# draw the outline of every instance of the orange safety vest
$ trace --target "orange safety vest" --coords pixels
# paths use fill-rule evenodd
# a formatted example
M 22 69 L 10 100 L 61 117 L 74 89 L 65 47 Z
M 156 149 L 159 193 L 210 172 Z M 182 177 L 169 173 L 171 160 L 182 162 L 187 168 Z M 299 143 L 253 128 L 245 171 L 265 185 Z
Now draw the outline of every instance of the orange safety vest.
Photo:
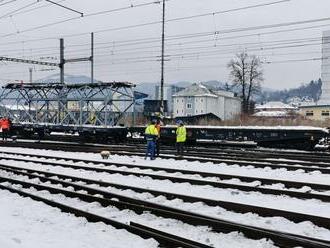
M 10 124 L 8 119 L 6 118 L 4 119 L 2 119 L 1 122 L 1 128 L 7 130 L 10 128 Z

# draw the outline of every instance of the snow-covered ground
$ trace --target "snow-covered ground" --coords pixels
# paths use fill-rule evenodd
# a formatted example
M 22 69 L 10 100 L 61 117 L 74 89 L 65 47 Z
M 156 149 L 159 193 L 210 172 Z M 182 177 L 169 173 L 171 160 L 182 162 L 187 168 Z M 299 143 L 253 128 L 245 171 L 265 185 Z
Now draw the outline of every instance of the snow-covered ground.
M 267 195 L 256 192 L 245 192 L 233 189 L 216 188 L 208 185 L 200 186 L 187 183 L 174 183 L 168 180 L 155 180 L 149 177 L 126 176 L 116 173 L 96 172 L 79 169 L 66 168 L 61 166 L 43 165 L 36 162 L 24 162 L 0 159 L 0 163 L 19 167 L 70 175 L 85 178 L 104 181 L 143 188 L 199 197 L 208 199 L 228 201 L 246 204 L 279 209 L 321 216 L 330 218 L 330 203 L 322 202 L 318 200 L 305 200 L 284 196 Z M 148 193 L 139 193 L 129 190 L 121 190 L 110 187 L 105 188 L 98 185 L 88 185 L 88 186 L 127 196 L 203 214 L 218 218 L 271 229 L 285 231 L 317 238 L 330 240 L 330 230 L 318 227 L 310 222 L 295 223 L 281 217 L 262 217 L 252 213 L 241 214 L 218 207 L 207 206 L 203 203 L 188 203 L 178 199 L 167 200 L 164 196 L 156 197 Z M 171 159 L 158 159 L 154 161 L 145 161 L 142 157 L 112 155 L 108 162 L 124 163 L 180 169 L 247 176 L 315 183 L 330 185 L 330 175 L 322 173 L 318 171 L 307 173 L 302 170 L 288 171 L 284 169 L 258 168 L 251 166 L 245 166 L 209 163 L 178 161 Z M 202 227 L 195 227 L 172 220 L 156 221 L 157 216 L 145 215 L 138 216 L 134 213 L 110 209 L 84 203 L 57 196 L 64 201 L 91 209 L 107 216 L 108 211 L 122 221 L 126 222 L 130 219 L 156 227 L 162 227 L 164 231 L 180 232 L 184 237 L 200 237 L 197 241 L 208 244 L 215 244 L 220 247 L 272 247 L 272 244 L 262 241 L 255 243 L 248 240 L 236 233 L 227 235 L 214 233 Z M 144 172 L 169 175 L 169 173 L 162 171 L 157 172 L 150 170 L 131 169 L 126 167 L 105 166 L 99 154 L 89 153 L 79 153 L 19 148 L 9 148 L 3 147 L 1 151 L 8 151 L 39 155 L 50 155 L 65 158 L 87 159 L 99 161 L 98 167 L 105 168 Z M 260 182 L 244 183 L 236 179 L 224 180 L 228 182 L 253 186 L 259 186 Z M 18 176 L 0 170 L 0 175 L 30 181 L 27 177 Z M 89 166 L 96 166 L 95 164 L 82 162 L 74 163 L 73 161 L 57 160 L 57 162 Z M 200 175 L 183 175 L 179 172 L 170 175 L 191 178 L 200 178 Z M 273 188 L 283 188 L 283 185 L 272 185 Z M 207 178 L 207 180 L 218 181 L 214 178 Z M 4 155 L 8 157 L 20 157 L 11 155 Z M 240 241 L 247 245 L 240 246 Z M 40 183 L 36 178 L 35 182 Z
M 122 195 L 151 202 L 181 209 L 198 213 L 217 218 L 246 224 L 247 225 L 254 225 L 268 229 L 279 230 L 285 230 L 289 232 L 307 236 L 330 240 L 330 230 L 318 227 L 309 222 L 295 223 L 284 218 L 280 217 L 261 217 L 256 214 L 250 213 L 244 214 L 236 213 L 232 211 L 228 211 L 220 207 L 216 207 L 208 206 L 201 202 L 191 203 L 184 202 L 179 199 L 168 200 L 163 196 L 156 197 L 148 193 L 138 193 L 131 190 L 121 190 L 111 187 L 101 187 L 98 185 L 87 185 L 89 186 L 120 195 Z M 20 180 L 27 181 L 39 184 L 42 182 L 38 179 L 29 179 L 25 176 L 14 175 L 0 170 L 0 175 L 3 176 Z M 44 184 L 54 187 L 50 182 Z M 67 187 L 66 190 L 74 190 L 70 187 Z M 82 182 L 78 184 L 85 185 Z M 57 185 L 56 187 L 61 187 L 63 186 Z
M 108 218 L 124 223 L 128 223 L 131 221 L 141 224 L 183 237 L 202 243 L 216 247 L 230 248 L 235 247 L 257 248 L 261 247 L 266 248 L 274 247 L 271 242 L 265 240 L 251 240 L 246 238 L 241 234 L 234 232 L 227 234 L 216 233 L 210 230 L 210 228 L 206 226 L 196 226 L 189 225 L 177 220 L 158 217 L 149 213 L 137 214 L 130 210 L 120 210 L 111 206 L 107 207 L 103 207 L 98 203 L 88 203 L 75 198 L 68 198 L 61 194 L 51 194 L 47 191 L 38 191 L 32 188 L 26 189 L 24 191 L 41 196 L 48 199 L 68 205 Z M 21 187 L 13 185 L 17 188 L 21 189 Z
M 34 247 L 51 248 L 67 247 L 74 248 L 89 248 L 120 247 L 125 248 L 129 247 L 134 248 L 138 247 L 145 248 L 153 248 L 158 247 L 158 243 L 152 239 L 145 240 L 138 236 L 130 233 L 124 230 L 117 230 L 111 226 L 100 223 L 89 223 L 85 218 L 78 218 L 70 214 L 64 213 L 57 209 L 40 202 L 35 201 L 29 198 L 24 198 L 5 190 L 0 190 L 0 247 L 5 248 L 36 248 Z

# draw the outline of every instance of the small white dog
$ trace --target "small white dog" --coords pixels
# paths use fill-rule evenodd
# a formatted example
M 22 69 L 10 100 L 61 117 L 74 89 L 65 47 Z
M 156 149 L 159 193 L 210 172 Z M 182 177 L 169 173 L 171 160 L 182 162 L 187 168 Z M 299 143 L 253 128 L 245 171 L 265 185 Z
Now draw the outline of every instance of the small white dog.
M 109 159 L 110 155 L 111 155 L 110 152 L 111 151 L 101 151 L 100 154 L 103 160 L 104 159 Z

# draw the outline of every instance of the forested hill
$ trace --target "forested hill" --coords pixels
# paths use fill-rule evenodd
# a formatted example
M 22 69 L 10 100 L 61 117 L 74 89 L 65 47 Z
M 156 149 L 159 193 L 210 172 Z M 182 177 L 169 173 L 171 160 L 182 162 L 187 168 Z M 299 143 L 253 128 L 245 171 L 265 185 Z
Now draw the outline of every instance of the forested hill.
M 275 91 L 263 90 L 261 94 L 257 97 L 257 101 L 260 102 L 276 101 L 280 101 L 288 103 L 292 102 L 293 99 L 301 99 L 301 101 L 318 101 L 320 97 L 321 93 L 321 89 L 322 83 L 321 79 L 317 79 L 319 80 L 313 80 L 309 83 L 305 84 L 302 84 L 300 87 Z

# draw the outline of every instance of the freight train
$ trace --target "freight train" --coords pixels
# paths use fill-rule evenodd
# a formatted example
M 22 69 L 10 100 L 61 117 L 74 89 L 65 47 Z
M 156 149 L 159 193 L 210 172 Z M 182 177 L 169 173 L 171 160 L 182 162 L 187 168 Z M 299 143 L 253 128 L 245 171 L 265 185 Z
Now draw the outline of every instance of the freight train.
M 253 141 L 259 146 L 266 147 L 311 150 L 323 139 L 327 139 L 329 135 L 328 129 L 315 127 L 295 126 L 281 126 L 269 127 L 247 126 L 187 126 L 187 144 L 194 145 L 200 141 L 211 144 L 222 141 L 236 141 L 240 142 L 247 141 Z M 13 123 L 11 131 L 11 135 L 20 138 L 29 138 L 46 139 L 56 135 L 65 138 L 78 140 L 82 142 L 114 143 L 143 140 L 145 126 L 139 126 L 130 127 L 116 126 L 106 127 L 87 125 L 58 125 L 50 124 L 18 123 Z M 175 144 L 175 132 L 176 126 L 164 126 L 161 130 L 162 142 L 168 144 Z

